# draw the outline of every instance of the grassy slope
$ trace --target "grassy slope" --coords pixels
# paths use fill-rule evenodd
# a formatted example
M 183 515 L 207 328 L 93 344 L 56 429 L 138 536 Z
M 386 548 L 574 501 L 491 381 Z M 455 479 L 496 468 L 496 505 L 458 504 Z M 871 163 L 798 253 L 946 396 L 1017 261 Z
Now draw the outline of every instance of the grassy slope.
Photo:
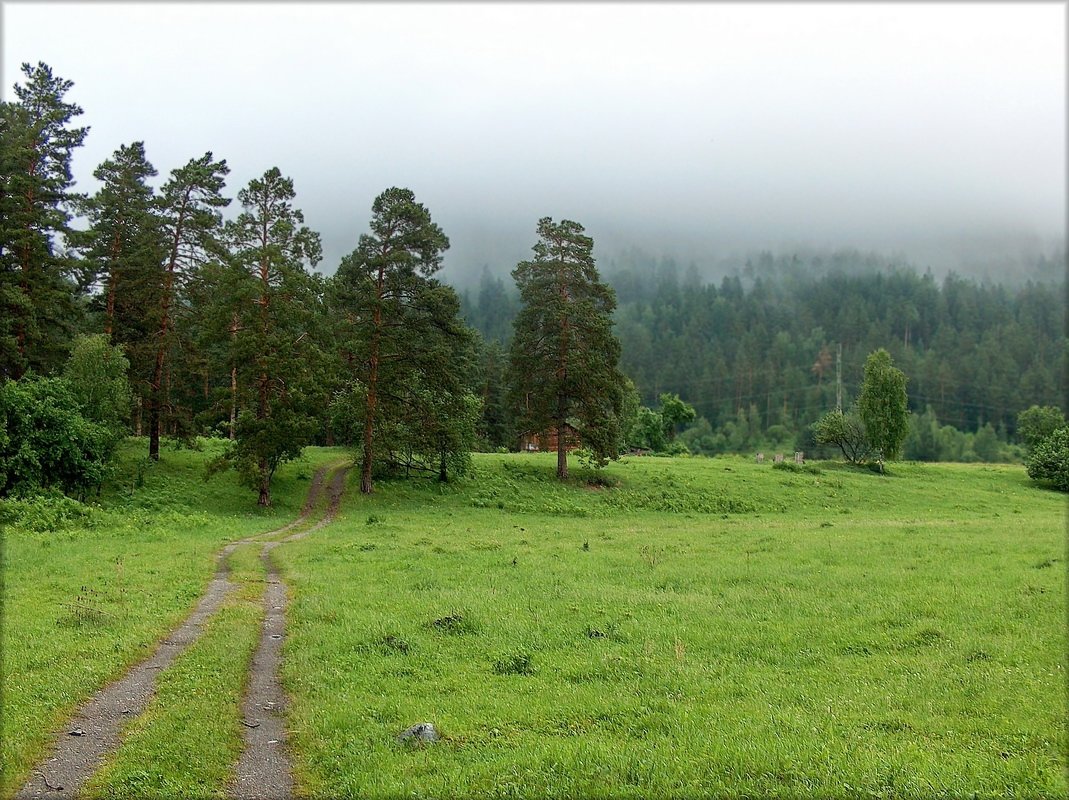
M 53 732 L 89 694 L 150 652 L 156 641 L 189 612 L 214 571 L 214 556 L 225 542 L 279 526 L 299 513 L 314 466 L 341 458 L 340 450 L 309 449 L 307 462 L 285 466 L 274 481 L 274 507 L 266 511 L 256 509 L 254 492 L 239 486 L 231 473 L 203 482 L 204 461 L 211 454 L 164 450 L 162 461 L 144 472 L 144 487 L 130 492 L 142 446 L 130 443 L 118 485 L 93 508 L 78 510 L 77 505 L 45 501 L 29 504 L 8 504 L 2 509 L 8 517 L 4 532 L 2 769 L 0 781 L 5 797 L 14 792 L 47 746 Z
M 548 456 L 484 456 L 476 479 L 447 487 L 383 483 L 370 501 L 351 493 L 338 524 L 275 551 L 295 595 L 285 654 L 301 786 L 320 796 L 628 796 L 722 794 L 850 796 L 1064 796 L 1065 499 L 1031 486 L 1020 467 L 896 465 L 893 477 L 830 467 L 821 474 L 784 472 L 738 459 L 682 460 L 637 459 L 610 469 L 624 484 L 614 491 L 555 485 Z M 446 737 L 441 745 L 414 751 L 393 742 L 399 730 L 420 721 L 435 721 Z

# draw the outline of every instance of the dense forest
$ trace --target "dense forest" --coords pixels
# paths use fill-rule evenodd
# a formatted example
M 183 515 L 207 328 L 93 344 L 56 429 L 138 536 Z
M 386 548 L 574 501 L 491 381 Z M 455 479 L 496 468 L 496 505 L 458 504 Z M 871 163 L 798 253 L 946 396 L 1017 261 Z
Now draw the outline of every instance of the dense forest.
M 693 267 L 681 270 L 673 260 L 636 255 L 611 261 L 603 270 L 617 294 L 616 330 L 622 345 L 622 367 L 650 407 L 663 392 L 677 393 L 696 408 L 702 430 L 734 432 L 719 445 L 721 451 L 764 444 L 785 446 L 819 416 L 835 406 L 839 345 L 844 406 L 857 394 L 867 353 L 885 347 L 908 377 L 909 408 L 967 433 L 992 428 L 1002 442 L 1016 440 L 1016 414 L 1033 405 L 1063 405 L 1065 354 L 1065 282 L 1030 280 L 1009 285 L 982 283 L 950 273 L 940 280 L 901 262 L 852 251 L 805 257 L 761 255 L 718 283 L 704 283 Z M 489 341 L 507 342 L 517 299 L 506 283 L 485 269 L 479 284 L 462 294 L 464 316 Z M 1037 276 L 1051 272 L 1046 258 L 1035 267 Z
M 83 110 L 65 97 L 74 85 L 42 64 L 24 66 L 15 101 L 2 103 L 0 168 L 0 495 L 17 485 L 58 484 L 82 492 L 103 474 L 94 467 L 129 433 L 145 437 L 147 457 L 158 460 L 162 438 L 191 443 L 196 435 L 227 436 L 234 444 L 215 468 L 236 468 L 269 504 L 271 474 L 310 443 L 360 445 L 363 489 L 371 492 L 373 471 L 425 471 L 442 479 L 463 470 L 473 449 L 517 449 L 523 435 L 548 426 L 572 429 L 597 462 L 627 449 L 713 454 L 764 447 L 813 451 L 812 424 L 827 412 L 856 398 L 867 354 L 885 348 L 906 376 L 912 423 L 906 458 L 994 461 L 1014 457 L 1018 414 L 1031 406 L 1062 406 L 1065 349 L 1065 279 L 994 284 L 948 275 L 940 280 L 898 262 L 856 252 L 756 257 L 731 276 L 705 283 L 694 268 L 632 253 L 595 268 L 591 241 L 577 222 L 540 220 L 534 259 L 508 266 L 522 291 L 486 269 L 478 286 L 459 294 L 438 276 L 450 241 L 408 189 L 388 188 L 374 201 L 367 233 L 353 234 L 353 251 L 321 275 L 321 237 L 304 223 L 294 183 L 274 166 L 232 193 L 226 161 L 207 151 L 160 178 L 141 141 L 122 144 L 93 172 L 98 184 L 91 195 L 74 192 L 70 160 L 89 132 L 76 123 Z M 1037 277 L 1057 273 L 1060 256 L 1036 265 Z M 654 444 L 644 432 L 655 417 L 665 432 Z

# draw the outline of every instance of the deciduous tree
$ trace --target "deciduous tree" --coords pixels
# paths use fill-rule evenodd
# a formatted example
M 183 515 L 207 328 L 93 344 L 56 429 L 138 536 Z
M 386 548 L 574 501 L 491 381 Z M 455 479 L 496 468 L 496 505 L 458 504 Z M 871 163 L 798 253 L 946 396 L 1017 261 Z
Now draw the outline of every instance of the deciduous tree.
M 834 410 L 827 413 L 813 425 L 814 438 L 818 444 L 838 447 L 848 462 L 855 464 L 864 463 L 872 453 L 873 447 L 868 437 L 864 423 L 856 411 L 852 410 L 845 413 L 839 410 Z
M 132 402 L 132 395 L 128 379 L 129 362 L 120 347 L 110 344 L 107 334 L 79 335 L 74 340 L 70 355 L 64 368 L 63 377 L 68 381 L 86 419 L 103 426 L 112 432 L 112 449 L 127 434 Z
M 906 389 L 907 377 L 894 366 L 889 352 L 881 348 L 870 354 L 865 362 L 863 382 L 857 403 L 859 416 L 864 424 L 867 437 L 881 462 L 896 460 L 908 431 L 909 414 Z
M 1061 427 L 1036 444 L 1026 461 L 1029 476 L 1035 480 L 1049 485 L 1063 492 L 1069 492 L 1069 427 Z
M 1058 407 L 1033 405 L 1027 409 L 1019 413 L 1017 417 L 1017 429 L 1018 435 L 1030 451 L 1058 429 L 1064 427 L 1066 422 L 1064 413 Z

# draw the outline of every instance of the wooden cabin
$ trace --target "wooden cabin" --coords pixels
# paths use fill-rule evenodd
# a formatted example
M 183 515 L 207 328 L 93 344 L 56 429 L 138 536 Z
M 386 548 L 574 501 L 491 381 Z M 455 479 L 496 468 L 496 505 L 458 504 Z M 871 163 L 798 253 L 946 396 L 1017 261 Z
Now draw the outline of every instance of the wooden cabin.
M 542 433 L 530 432 L 524 432 L 520 437 L 520 450 L 525 452 L 556 451 L 558 446 L 558 430 L 555 426 Z M 565 449 L 570 452 L 581 447 L 577 430 L 566 422 L 565 429 Z

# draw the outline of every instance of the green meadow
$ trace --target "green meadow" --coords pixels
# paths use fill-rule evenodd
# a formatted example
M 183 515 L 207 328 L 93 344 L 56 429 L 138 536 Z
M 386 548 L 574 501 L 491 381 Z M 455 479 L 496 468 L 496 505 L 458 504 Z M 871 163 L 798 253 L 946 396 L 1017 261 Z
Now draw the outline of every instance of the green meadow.
M 481 797 L 1064 797 L 1066 793 L 1066 496 L 1034 487 L 1021 466 L 894 464 L 887 476 L 827 462 L 783 469 L 738 458 L 625 458 L 592 483 L 580 468 L 566 485 L 554 481 L 552 455 L 476 455 L 473 475 L 446 485 L 427 480 L 377 482 L 374 496 L 360 497 L 355 473 L 335 523 L 272 551 L 291 592 L 283 665 L 298 791 L 312 797 L 476 796 Z M 297 514 L 314 466 L 341 461 L 342 450 L 309 449 L 308 459 L 279 475 L 275 509 L 257 514 L 254 495 L 227 476 L 201 481 L 205 453 L 165 452 L 164 462 L 77 513 L 64 503 L 8 504 L 4 558 L 4 777 L 8 796 L 78 701 L 140 657 L 194 605 L 223 543 L 282 524 Z M 159 696 L 90 787 L 99 797 L 219 795 L 241 736 L 236 704 L 260 616 L 252 605 L 263 582 L 253 547 L 237 550 L 235 576 L 243 588 L 199 641 L 160 677 Z M 215 715 L 210 744 L 173 742 L 187 723 L 181 700 L 211 685 L 211 701 L 195 698 L 197 715 Z M 421 721 L 434 723 L 442 740 L 422 747 L 400 743 L 397 734 Z
M 833 465 L 793 471 L 736 459 L 630 459 L 607 470 L 616 488 L 556 484 L 551 456 L 480 456 L 473 479 L 453 485 L 385 483 L 371 500 L 351 498 L 337 524 L 277 552 L 295 597 L 284 665 L 302 788 L 312 796 L 650 797 L 655 796 L 920 796 L 1059 797 L 1065 796 L 1065 499 L 1031 486 L 1020 467 L 896 465 L 887 477 Z M 397 732 L 423 720 L 435 723 L 445 738 L 433 746 L 414 749 L 394 742 Z

